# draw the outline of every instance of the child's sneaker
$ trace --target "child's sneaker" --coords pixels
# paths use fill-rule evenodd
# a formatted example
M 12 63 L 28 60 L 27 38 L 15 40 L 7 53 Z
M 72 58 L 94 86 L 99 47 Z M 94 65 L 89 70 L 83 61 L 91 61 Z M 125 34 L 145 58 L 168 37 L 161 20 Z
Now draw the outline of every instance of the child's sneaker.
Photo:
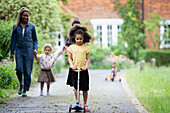
M 41 91 L 40 96 L 43 96 L 43 92 L 42 93 Z
M 49 91 L 47 91 L 47 95 L 50 95 Z

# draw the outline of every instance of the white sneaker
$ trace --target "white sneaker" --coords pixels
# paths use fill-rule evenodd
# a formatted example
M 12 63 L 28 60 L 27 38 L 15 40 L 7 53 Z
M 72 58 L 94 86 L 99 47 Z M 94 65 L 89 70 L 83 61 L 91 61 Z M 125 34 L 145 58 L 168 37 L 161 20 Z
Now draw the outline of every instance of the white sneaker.
M 50 95 L 49 91 L 48 93 L 47 91 L 47 95 Z
M 43 96 L 43 92 L 42 93 L 41 91 L 40 96 Z

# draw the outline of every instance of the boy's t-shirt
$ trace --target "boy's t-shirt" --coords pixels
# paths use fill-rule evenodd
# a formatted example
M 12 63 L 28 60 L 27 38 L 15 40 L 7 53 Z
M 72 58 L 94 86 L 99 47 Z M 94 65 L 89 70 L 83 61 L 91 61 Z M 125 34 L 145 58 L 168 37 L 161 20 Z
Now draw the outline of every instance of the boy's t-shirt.
M 70 45 L 67 50 L 72 54 L 73 63 L 77 68 L 81 68 L 85 66 L 86 64 L 86 54 L 90 52 L 91 51 L 89 47 L 85 44 L 83 44 L 80 46 L 79 46 L 75 44 L 71 45 Z

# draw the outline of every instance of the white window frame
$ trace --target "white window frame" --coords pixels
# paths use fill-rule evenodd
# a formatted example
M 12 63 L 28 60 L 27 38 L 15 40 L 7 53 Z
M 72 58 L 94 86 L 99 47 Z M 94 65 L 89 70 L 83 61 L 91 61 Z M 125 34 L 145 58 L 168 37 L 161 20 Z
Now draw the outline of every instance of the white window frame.
M 163 38 L 163 36 L 165 32 L 166 29 L 168 29 L 163 26 L 163 22 L 161 20 L 160 25 L 161 23 L 160 30 L 160 38 L 161 44 L 160 45 L 160 49 L 169 48 L 170 48 L 170 44 L 167 44 L 165 43 L 166 41 L 170 42 L 170 39 L 168 35 L 169 35 L 167 32 L 167 38 Z M 164 24 L 170 25 L 170 19 L 166 19 Z
M 63 33 L 64 29 L 62 26 L 60 29 L 60 31 L 56 31 L 55 34 L 56 32 L 56 44 L 55 48 L 57 53 L 62 50 L 62 48 L 65 44 Z M 58 56 L 58 60 L 61 60 L 64 64 L 65 60 L 64 62 L 64 57 L 62 54 L 59 58 Z M 58 37 L 60 34 L 60 38 Z M 60 46 L 59 44 L 60 42 Z
M 97 37 L 98 36 L 97 27 L 98 26 L 102 25 L 100 26 L 102 26 L 102 47 L 104 48 L 108 48 L 108 43 L 111 43 L 109 42 L 108 41 L 108 33 L 107 35 L 108 31 L 107 26 L 110 25 L 112 26 L 112 40 L 111 44 L 113 45 L 117 45 L 118 43 L 118 32 L 122 31 L 121 30 L 120 28 L 123 23 L 123 19 L 91 19 L 90 22 L 93 27 L 94 33 L 94 37 Z M 95 40 L 94 43 L 97 44 L 101 44 L 99 41 L 100 40 Z M 119 30 L 118 28 L 119 25 Z
M 112 25 L 107 25 L 107 36 L 108 44 L 107 42 L 109 48 L 110 47 L 112 46 Z
M 98 39 L 97 40 L 98 44 L 102 44 L 102 25 L 97 25 L 97 33 Z

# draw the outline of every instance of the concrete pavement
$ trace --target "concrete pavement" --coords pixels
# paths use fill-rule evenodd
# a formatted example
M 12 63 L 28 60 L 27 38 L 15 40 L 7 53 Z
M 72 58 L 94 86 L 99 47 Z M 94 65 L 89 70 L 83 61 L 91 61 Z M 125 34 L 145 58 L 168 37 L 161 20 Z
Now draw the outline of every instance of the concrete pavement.
M 9 99 L 7 100 L 7 104 L 1 104 L 0 107 L 0 113 L 14 112 L 18 112 L 22 113 L 27 112 L 32 113 L 38 113 L 55 112 L 59 113 L 61 112 L 65 113 L 68 112 L 69 106 L 71 104 L 75 105 L 73 104 L 77 103 L 75 101 L 73 89 L 66 85 L 67 73 L 69 72 L 64 72 L 57 74 L 56 82 L 51 84 L 51 88 L 50 91 L 51 95 L 49 96 L 46 95 L 46 83 L 45 85 L 44 92 L 45 96 L 40 96 L 40 85 L 38 84 L 34 84 L 34 85 L 27 94 L 28 94 L 28 97 L 22 97 L 15 94 Z M 91 113 L 134 113 L 141 112 L 137 110 L 138 108 L 133 105 L 127 93 L 124 89 L 124 79 L 121 83 L 117 80 L 116 79 L 113 83 L 111 80 L 105 81 L 105 78 L 109 75 L 111 70 L 106 70 L 100 69 L 102 70 L 89 70 L 90 78 L 90 88 L 89 93 L 88 104 L 91 109 Z M 123 75 L 125 71 L 121 71 L 117 74 L 119 75 Z M 81 96 L 81 103 L 83 103 L 82 94 Z

